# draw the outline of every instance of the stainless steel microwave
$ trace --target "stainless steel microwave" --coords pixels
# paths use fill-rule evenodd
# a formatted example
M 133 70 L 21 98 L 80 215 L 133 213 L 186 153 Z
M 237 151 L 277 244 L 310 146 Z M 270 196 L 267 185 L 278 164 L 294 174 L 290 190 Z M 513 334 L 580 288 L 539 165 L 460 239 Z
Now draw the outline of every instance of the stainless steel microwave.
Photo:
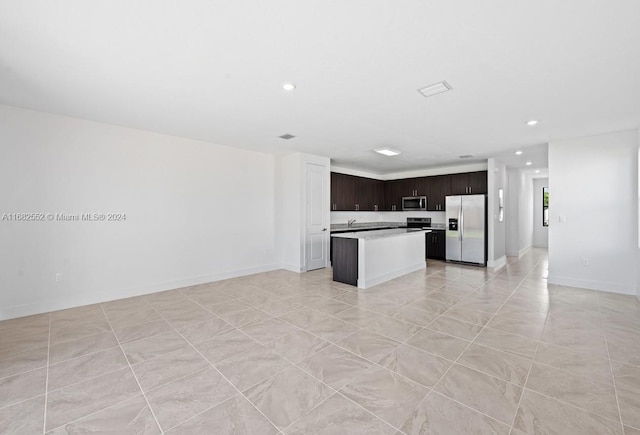
M 402 211 L 427 211 L 427 196 L 418 196 L 416 197 L 402 197 Z

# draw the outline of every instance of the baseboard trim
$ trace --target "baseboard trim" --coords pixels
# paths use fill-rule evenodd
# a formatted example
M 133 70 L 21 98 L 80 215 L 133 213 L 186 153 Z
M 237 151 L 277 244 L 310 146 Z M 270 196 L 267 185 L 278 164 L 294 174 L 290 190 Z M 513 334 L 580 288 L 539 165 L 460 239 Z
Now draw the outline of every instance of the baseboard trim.
M 272 264 L 251 268 L 239 269 L 212 274 L 146 285 L 132 288 L 118 289 L 100 292 L 90 295 L 83 295 L 53 300 L 45 300 L 30 304 L 17 305 L 0 308 L 0 320 L 4 320 L 66 309 L 143 295 L 212 282 L 281 269 L 281 264 Z
M 625 284 L 605 282 L 579 279 L 568 277 L 559 277 L 549 273 L 547 283 L 557 285 L 575 287 L 606 292 L 630 295 L 636 295 L 636 288 Z
M 396 270 L 380 275 L 365 280 L 364 278 L 358 278 L 358 288 L 366 289 L 390 280 L 422 269 L 426 269 L 426 261 L 420 261 L 422 262 L 397 270 Z
M 487 267 L 493 269 L 493 271 L 497 271 L 506 266 L 506 256 L 504 256 L 492 261 L 487 261 Z
M 520 258 L 524 255 L 533 248 L 532 247 L 530 244 L 529 246 L 528 246 L 524 248 L 519 250 L 518 254 L 518 258 Z
M 297 273 L 301 273 L 305 271 L 304 268 L 298 265 L 284 263 L 282 264 L 281 264 L 280 268 L 285 270 Z

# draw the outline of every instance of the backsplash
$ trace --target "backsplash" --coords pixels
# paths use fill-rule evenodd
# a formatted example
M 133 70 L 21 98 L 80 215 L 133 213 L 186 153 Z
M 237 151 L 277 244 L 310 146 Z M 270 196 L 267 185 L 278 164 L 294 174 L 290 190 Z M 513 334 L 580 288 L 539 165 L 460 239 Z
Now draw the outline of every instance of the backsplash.
M 367 212 L 355 211 L 351 212 L 345 211 L 336 211 L 331 213 L 331 224 L 347 223 L 348 220 L 353 219 L 360 223 L 369 222 L 406 222 L 407 217 L 431 217 L 433 224 L 444 224 L 446 219 L 445 216 L 445 212 L 416 211 L 410 212 L 392 212 L 388 211 L 378 212 Z

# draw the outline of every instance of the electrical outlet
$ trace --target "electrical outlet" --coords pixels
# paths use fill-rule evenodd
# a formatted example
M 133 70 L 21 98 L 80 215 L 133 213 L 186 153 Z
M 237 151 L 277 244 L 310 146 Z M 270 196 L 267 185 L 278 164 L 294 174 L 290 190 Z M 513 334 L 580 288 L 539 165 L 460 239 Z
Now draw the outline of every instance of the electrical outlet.
M 589 265 L 589 259 L 587 258 L 583 258 L 582 260 L 582 264 L 584 267 L 588 267 Z
M 61 282 L 63 279 L 63 274 L 61 273 L 56 273 L 55 277 L 55 281 L 57 282 Z

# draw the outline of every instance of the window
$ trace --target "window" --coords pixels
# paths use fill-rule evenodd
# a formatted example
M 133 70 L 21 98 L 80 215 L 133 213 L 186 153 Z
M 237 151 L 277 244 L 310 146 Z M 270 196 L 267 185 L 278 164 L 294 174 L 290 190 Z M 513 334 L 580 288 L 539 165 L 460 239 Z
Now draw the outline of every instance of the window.
M 549 213 L 548 209 L 549 205 L 549 191 L 548 187 L 543 187 L 543 214 L 542 218 L 543 226 L 549 226 Z

